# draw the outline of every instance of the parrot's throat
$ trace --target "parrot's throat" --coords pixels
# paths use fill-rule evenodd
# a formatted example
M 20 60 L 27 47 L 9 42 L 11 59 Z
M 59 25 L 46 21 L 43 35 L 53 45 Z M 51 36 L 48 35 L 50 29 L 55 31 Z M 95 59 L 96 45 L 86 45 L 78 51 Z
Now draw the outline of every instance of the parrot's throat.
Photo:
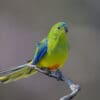
M 60 46 L 67 44 L 68 40 L 66 34 L 61 33 L 63 34 L 59 35 L 60 36 L 55 35 L 51 36 L 53 37 L 48 38 L 48 47 L 49 45 L 48 49 L 49 47 L 52 51 L 54 48 L 57 48 L 55 47 L 59 45 Z

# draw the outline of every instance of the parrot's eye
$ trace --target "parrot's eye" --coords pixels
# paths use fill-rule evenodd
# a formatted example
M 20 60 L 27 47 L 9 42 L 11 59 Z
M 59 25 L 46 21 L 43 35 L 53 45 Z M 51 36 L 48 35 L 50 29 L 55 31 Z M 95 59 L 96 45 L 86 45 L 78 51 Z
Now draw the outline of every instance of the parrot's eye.
M 60 27 L 57 27 L 57 29 L 60 29 Z

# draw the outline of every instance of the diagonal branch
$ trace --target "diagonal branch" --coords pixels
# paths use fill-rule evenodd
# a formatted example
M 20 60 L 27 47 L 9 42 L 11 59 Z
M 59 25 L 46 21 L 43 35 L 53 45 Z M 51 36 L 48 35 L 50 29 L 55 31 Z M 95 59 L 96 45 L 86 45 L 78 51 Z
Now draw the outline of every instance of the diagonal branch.
M 67 77 L 65 78 L 62 74 L 62 77 L 60 77 L 60 81 L 62 81 L 66 83 L 69 87 L 71 91 L 71 93 L 67 95 L 62 97 L 62 98 L 59 99 L 61 100 L 70 100 L 75 97 L 80 90 L 80 86 L 78 84 L 74 84 L 74 82 L 68 78 Z M 43 70 L 34 65 L 27 64 L 28 66 L 36 70 L 37 71 L 46 75 L 48 75 L 48 71 L 47 70 Z M 52 77 L 56 79 L 58 79 L 58 77 L 54 72 L 50 74 L 50 77 Z

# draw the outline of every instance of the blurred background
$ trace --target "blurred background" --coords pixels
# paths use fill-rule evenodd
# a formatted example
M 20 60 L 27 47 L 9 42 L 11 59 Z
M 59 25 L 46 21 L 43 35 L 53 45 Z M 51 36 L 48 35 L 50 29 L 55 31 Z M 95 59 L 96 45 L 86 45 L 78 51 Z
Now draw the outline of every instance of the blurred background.
M 50 27 L 57 22 L 62 21 L 68 21 L 69 23 L 69 31 L 68 38 L 69 36 L 70 49 L 69 58 L 68 60 L 62 69 L 61 69 L 65 76 L 69 75 L 68 76 L 75 81 L 75 82 L 80 84 L 82 89 L 80 93 L 73 99 L 76 100 L 91 100 L 100 99 L 100 95 L 99 90 L 100 86 L 100 1 L 98 0 L 0 0 L 0 70 L 2 70 L 11 68 L 13 68 L 9 66 L 16 66 L 22 64 L 23 64 L 28 60 L 32 58 L 33 58 L 33 54 L 36 43 L 46 36 L 49 31 Z M 39 73 L 35 75 L 26 79 L 20 80 L 19 81 L 4 85 L 0 84 L 0 99 L 3 100 L 55 100 L 59 100 L 59 98 L 69 93 L 70 91 L 68 87 L 63 83 L 62 82 L 58 82 L 54 79 L 48 77 Z

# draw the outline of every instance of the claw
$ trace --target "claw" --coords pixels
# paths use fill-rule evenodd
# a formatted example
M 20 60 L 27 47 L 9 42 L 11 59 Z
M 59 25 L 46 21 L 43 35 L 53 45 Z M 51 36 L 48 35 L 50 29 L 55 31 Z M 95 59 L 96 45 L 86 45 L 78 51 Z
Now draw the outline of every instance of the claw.
M 46 71 L 46 75 L 50 77 L 52 77 L 52 71 L 51 71 L 47 68 L 41 68 L 41 70 Z
M 59 81 L 62 80 L 63 74 L 62 76 L 62 72 L 58 69 L 59 70 L 56 70 L 55 74 L 57 77 L 58 82 Z

